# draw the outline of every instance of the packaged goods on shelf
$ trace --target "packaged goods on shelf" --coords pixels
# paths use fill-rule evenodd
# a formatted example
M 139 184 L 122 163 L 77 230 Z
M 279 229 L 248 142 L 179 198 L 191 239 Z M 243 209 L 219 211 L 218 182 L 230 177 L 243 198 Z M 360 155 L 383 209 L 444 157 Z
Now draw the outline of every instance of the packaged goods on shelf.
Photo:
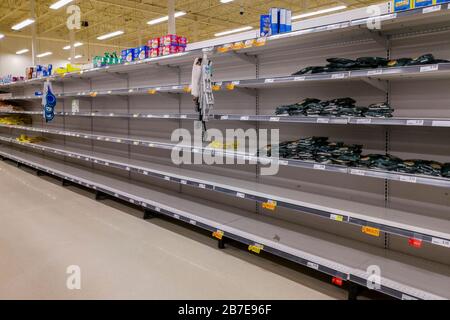
M 13 83 L 18 81 L 22 81 L 26 78 L 23 76 L 14 76 L 10 74 L 0 78 L 0 84 L 8 84 Z
M 20 136 L 16 138 L 17 141 L 25 143 L 35 143 L 44 142 L 45 140 L 45 138 L 43 137 L 30 137 L 24 134 L 21 134 Z
M 274 35 L 287 32 L 292 31 L 292 14 L 291 10 L 283 8 L 269 8 L 269 15 L 261 15 L 260 22 L 260 36 L 264 37 L 265 36 Z
M 293 75 L 298 75 L 315 74 L 329 72 L 349 71 L 363 69 L 371 69 L 389 67 L 396 67 L 420 65 L 436 64 L 450 62 L 447 60 L 441 59 L 437 59 L 431 54 L 425 54 L 417 58 L 402 58 L 389 60 L 381 57 L 360 57 L 355 60 L 344 58 L 328 58 L 327 60 L 328 64 L 324 66 L 308 66 L 294 73 Z
M 93 63 L 94 67 L 103 67 L 109 65 L 113 65 L 122 63 L 122 58 L 118 57 L 116 52 L 111 53 L 107 52 L 105 52 L 104 56 L 95 56 L 93 59 Z
M 12 105 L 11 104 L 0 101 L 0 112 L 5 112 L 18 111 L 22 111 L 24 110 L 20 107 Z
M 32 122 L 32 118 L 26 115 L 6 115 L 4 116 L 0 116 L 0 122 L 1 124 L 12 125 L 30 125 Z
M 395 12 L 400 11 L 402 11 L 412 9 L 414 8 L 414 0 L 394 0 L 393 3 Z
M 435 0 L 414 0 L 414 8 L 417 8 L 429 6 L 433 5 L 435 2 Z
M 149 47 L 147 46 L 141 46 L 134 49 L 134 56 L 136 60 L 143 60 L 148 58 L 149 56 Z
M 436 4 L 450 3 L 450 0 L 436 0 Z
M 301 116 L 316 117 L 320 116 L 339 117 L 370 117 L 387 118 L 391 117 L 394 111 L 388 103 L 382 103 L 372 104 L 367 107 L 355 106 L 356 101 L 354 99 L 346 97 L 348 98 L 341 98 L 325 101 L 313 98 L 307 98 L 300 102 L 295 104 L 277 107 L 275 113 L 277 115 Z
M 161 37 L 148 40 L 147 44 L 148 50 L 148 57 L 154 58 L 155 57 L 161 56 L 183 52 L 186 50 L 187 42 L 187 38 L 182 36 L 169 34 Z
M 32 79 L 44 77 L 51 76 L 53 72 L 53 66 L 50 64 L 46 66 L 44 65 L 38 65 L 30 67 L 27 67 L 25 71 L 25 78 L 28 79 Z

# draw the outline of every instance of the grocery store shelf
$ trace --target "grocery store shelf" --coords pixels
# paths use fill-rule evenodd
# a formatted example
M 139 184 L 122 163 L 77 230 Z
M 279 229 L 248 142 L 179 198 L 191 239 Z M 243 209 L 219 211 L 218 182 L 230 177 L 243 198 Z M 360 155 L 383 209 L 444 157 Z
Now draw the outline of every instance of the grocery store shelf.
M 259 163 L 265 165 L 272 163 L 282 166 L 288 166 L 330 172 L 349 174 L 358 176 L 367 177 L 397 181 L 408 183 L 428 185 L 447 188 L 450 188 L 450 179 L 441 177 L 391 172 L 361 167 L 349 167 L 340 165 L 328 164 L 324 164 L 308 161 L 280 158 L 282 159 L 276 159 L 244 153 L 240 153 L 232 151 L 224 151 L 204 146 L 200 148 L 190 145 L 183 145 L 162 139 L 145 140 L 135 137 L 120 135 L 98 134 L 92 134 L 88 132 L 53 129 L 48 129 L 26 126 L 0 124 L 0 127 L 57 135 L 69 136 L 78 138 L 133 145 L 154 148 L 169 150 L 176 150 L 193 153 L 211 153 L 212 155 L 240 159 L 253 164 Z M 0 136 L 0 140 L 16 142 L 13 138 Z M 179 119 L 175 117 L 171 119 Z
M 18 144 L 31 148 L 86 161 L 123 170 L 130 171 L 176 183 L 219 192 L 235 197 L 257 201 L 262 203 L 276 201 L 277 206 L 284 207 L 345 223 L 355 224 L 362 227 L 369 226 L 393 234 L 416 239 L 450 248 L 450 221 L 413 214 L 406 212 L 362 204 L 355 202 L 296 191 L 283 188 L 265 185 L 249 181 L 224 177 L 195 171 L 134 160 L 71 148 L 65 148 L 46 143 L 35 144 L 21 143 L 15 140 L 0 136 L 0 141 Z
M 219 90 L 233 91 L 234 88 L 271 88 L 291 86 L 298 86 L 304 83 L 322 81 L 331 81 L 366 80 L 368 79 L 376 81 L 393 80 L 400 80 L 410 78 L 433 79 L 450 78 L 450 63 L 442 63 L 440 64 L 387 68 L 368 69 L 342 72 L 336 72 L 299 76 L 286 76 L 254 79 L 217 81 L 214 84 Z M 160 93 L 189 93 L 189 83 L 181 84 L 155 86 L 149 86 L 109 90 L 70 92 L 72 93 L 54 93 L 59 98 L 70 98 L 79 97 L 90 98 L 110 96 L 154 95 Z M 28 95 L 26 96 L 14 96 L 10 98 L 6 97 L 0 99 L 9 101 L 20 100 L 41 100 L 42 96 Z
M 373 283 L 370 279 L 369 267 L 377 266 L 381 269 L 380 282 L 381 286 L 374 289 L 399 299 L 449 299 L 450 271 L 447 266 L 396 253 L 386 254 L 385 250 L 362 244 L 358 242 L 291 224 L 269 217 L 253 214 L 248 212 L 206 201 L 199 202 L 197 199 L 167 191 L 162 192 L 157 188 L 112 176 L 95 172 L 83 167 L 63 164 L 56 160 L 21 152 L 1 145 L 0 150 L 1 156 L 71 182 L 128 202 L 212 232 L 223 231 L 223 237 L 236 240 L 250 246 L 256 246 L 261 250 L 282 257 L 326 274 L 346 280 L 353 281 L 366 287 Z
M 241 53 L 249 53 L 256 54 L 261 51 L 299 43 L 299 39 L 307 39 L 311 37 L 316 37 L 322 34 L 349 32 L 360 32 L 370 34 L 369 30 L 363 27 L 369 22 L 377 19 L 382 22 L 384 36 L 402 32 L 408 27 L 419 23 L 423 25 L 448 22 L 450 12 L 448 3 L 440 5 L 393 13 L 389 13 L 374 17 L 345 21 L 338 21 L 335 23 L 304 29 L 268 37 L 266 45 L 259 47 L 244 48 L 239 50 L 232 50 L 232 52 Z M 64 81 L 69 79 L 86 78 L 90 78 L 107 74 L 126 73 L 146 67 L 157 67 L 167 65 L 175 66 L 193 62 L 193 58 L 201 54 L 203 49 L 212 50 L 216 56 L 226 55 L 229 53 L 219 53 L 215 51 L 220 45 L 211 46 L 207 44 L 204 48 L 200 48 L 193 50 L 166 56 L 151 58 L 139 61 L 129 62 L 119 65 L 113 65 L 56 75 L 44 78 L 33 79 L 5 84 L 0 84 L 0 87 L 24 86 L 32 84 L 39 84 L 48 79 L 56 81 Z M 254 36 L 247 39 L 249 40 L 254 38 Z M 365 76 L 369 76 L 366 71 Z

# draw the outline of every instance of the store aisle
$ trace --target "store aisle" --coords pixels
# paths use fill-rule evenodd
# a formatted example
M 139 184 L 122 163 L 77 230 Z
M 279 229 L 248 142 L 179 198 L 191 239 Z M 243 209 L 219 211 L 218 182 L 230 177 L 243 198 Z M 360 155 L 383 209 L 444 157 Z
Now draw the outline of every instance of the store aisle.
M 216 242 L 204 235 L 160 219 L 144 221 L 124 212 L 134 210 L 113 202 L 96 202 L 89 193 L 73 188 L 63 188 L 51 179 L 37 177 L 5 162 L 0 162 L 0 299 L 226 299 L 321 299 L 346 298 L 343 290 L 285 267 L 231 247 L 223 252 L 215 248 Z M 72 265 L 80 266 L 81 272 L 81 290 L 67 290 L 67 268 Z

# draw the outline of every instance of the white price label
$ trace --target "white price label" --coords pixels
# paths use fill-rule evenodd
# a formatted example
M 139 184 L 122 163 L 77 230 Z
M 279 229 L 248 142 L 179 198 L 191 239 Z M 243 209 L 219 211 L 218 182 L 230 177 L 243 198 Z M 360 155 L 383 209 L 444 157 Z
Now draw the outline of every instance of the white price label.
M 343 73 L 339 73 L 341 74 L 334 74 L 330 77 L 333 79 L 341 79 L 345 78 L 345 74 Z
M 232 84 L 235 85 L 239 85 L 240 83 L 240 81 L 233 81 Z
M 280 118 L 278 117 L 270 117 L 269 121 L 274 122 L 279 122 L 280 120 Z
M 134 141 L 133 144 L 135 145 L 139 145 L 139 142 L 138 141 Z
M 172 89 L 175 90 L 179 89 L 179 87 L 177 86 L 172 86 Z
M 289 164 L 288 161 L 284 160 L 280 160 L 279 163 L 281 165 L 286 165 L 287 166 Z
M 445 127 L 450 127 L 450 121 L 433 121 L 432 124 L 432 126 Z
M 148 175 L 148 172 L 147 171 L 143 171 L 144 176 L 145 175 Z
M 199 184 L 199 188 L 204 189 L 206 189 L 206 185 L 204 184 Z
M 249 120 L 249 116 L 241 116 L 240 119 L 242 121 L 248 121 Z
M 167 115 L 163 115 L 163 118 L 169 118 L 171 116 L 169 115 L 165 114 Z
M 423 126 L 424 124 L 424 120 L 407 120 L 407 125 L 410 126 Z
M 331 121 L 330 120 L 329 118 L 318 118 L 316 121 L 316 123 L 327 124 Z
M 245 198 L 245 194 L 243 193 L 238 192 L 237 191 L 236 196 L 240 198 Z
M 295 76 L 294 81 L 305 81 L 306 77 L 304 76 L 300 77 L 296 77 Z
M 180 216 L 178 214 L 174 214 L 174 218 L 176 219 L 180 219 Z
M 439 67 L 438 65 L 431 65 L 429 66 L 424 66 L 420 68 L 420 72 L 427 72 L 436 71 L 440 68 Z
M 450 248 L 450 241 L 448 240 L 441 239 L 439 238 L 434 238 L 433 236 L 432 241 L 432 243 L 436 245 L 443 246 L 449 248 Z
M 371 124 L 371 120 L 373 119 L 357 119 L 356 122 L 358 124 Z
M 162 210 L 160 208 L 156 207 L 155 206 L 155 211 L 160 212 Z
M 221 120 L 228 120 L 229 116 L 228 118 L 228 115 L 223 115 L 225 116 L 221 116 Z
M 170 177 L 168 176 L 166 176 L 165 175 L 164 180 L 169 181 L 170 181 Z
M 187 119 L 187 115 L 181 115 L 180 118 L 183 119 Z
M 366 172 L 362 170 L 356 169 L 352 169 L 351 168 L 350 173 L 354 175 L 365 176 Z
M 417 182 L 417 177 L 405 176 L 401 175 L 400 177 L 400 181 L 404 182 L 415 183 Z
M 326 166 L 321 164 L 314 164 L 314 169 L 319 170 L 325 170 L 326 168 Z
M 433 12 L 440 11 L 441 9 L 441 5 L 435 5 L 437 6 L 433 6 L 425 8 L 424 8 L 422 12 L 423 12 L 423 14 L 431 13 Z
M 268 83 L 273 83 L 274 81 L 274 79 L 265 79 L 265 81 L 263 82 Z
M 194 220 L 190 220 L 189 223 L 193 225 L 196 225 L 198 223 Z
M 315 263 L 311 262 L 308 261 L 307 264 L 307 266 L 313 269 L 317 270 L 319 269 L 319 265 Z
M 133 114 L 133 117 L 136 118 L 140 115 L 138 114 Z
M 126 171 L 130 171 L 131 170 L 130 167 L 126 167 L 125 169 Z
M 367 74 L 368 76 L 379 75 L 383 73 L 383 70 L 381 69 L 377 69 L 375 70 L 371 70 L 367 72 Z
M 180 183 L 184 185 L 187 185 L 187 181 L 185 180 L 181 180 Z

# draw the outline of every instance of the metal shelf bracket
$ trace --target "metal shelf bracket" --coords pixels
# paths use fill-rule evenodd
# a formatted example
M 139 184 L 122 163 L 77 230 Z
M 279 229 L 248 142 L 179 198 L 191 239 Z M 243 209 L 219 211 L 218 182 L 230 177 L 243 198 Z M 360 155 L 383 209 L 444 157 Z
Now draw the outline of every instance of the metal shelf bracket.
M 363 82 L 364 82 L 376 88 L 385 93 L 389 92 L 388 91 L 388 83 L 387 81 L 373 78 L 361 78 Z

